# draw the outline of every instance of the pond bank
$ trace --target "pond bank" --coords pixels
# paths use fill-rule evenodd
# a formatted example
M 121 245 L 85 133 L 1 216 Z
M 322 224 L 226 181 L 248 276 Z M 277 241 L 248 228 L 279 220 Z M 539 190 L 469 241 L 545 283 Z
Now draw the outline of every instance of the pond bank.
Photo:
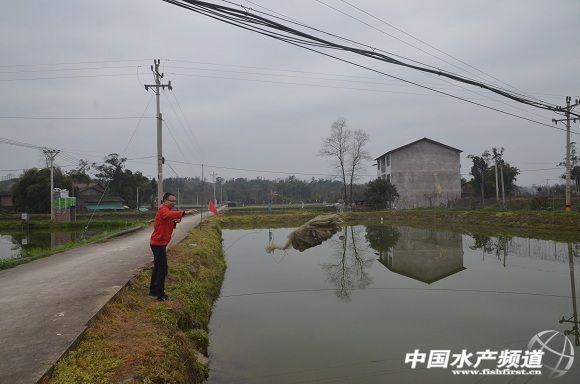
M 160 303 L 148 296 L 151 268 L 144 269 L 124 287 L 102 310 L 94 319 L 76 346 L 69 351 L 55 366 L 52 375 L 40 382 L 46 383 L 116 383 L 143 382 L 202 383 L 207 376 L 207 353 L 208 339 L 207 330 L 213 303 L 218 296 L 226 267 L 221 241 L 221 230 L 214 220 L 200 228 L 193 229 L 183 241 L 168 251 L 170 271 L 167 282 L 167 292 L 174 300 Z
M 437 209 L 413 209 L 411 210 L 363 212 L 347 212 L 343 214 L 346 220 L 350 222 L 379 222 L 383 217 L 383 224 L 403 224 L 413 226 L 440 226 L 457 231 L 470 232 L 475 231 L 492 235 L 516 235 L 533 237 L 543 239 L 555 239 L 563 241 L 577 240 L 580 236 L 580 213 L 574 212 L 536 212 L 514 211 L 501 212 L 493 211 L 468 211 Z M 319 212 L 301 211 L 276 214 L 239 215 L 234 212 L 229 212 L 219 220 L 222 227 L 233 228 L 276 228 L 297 226 L 321 213 Z

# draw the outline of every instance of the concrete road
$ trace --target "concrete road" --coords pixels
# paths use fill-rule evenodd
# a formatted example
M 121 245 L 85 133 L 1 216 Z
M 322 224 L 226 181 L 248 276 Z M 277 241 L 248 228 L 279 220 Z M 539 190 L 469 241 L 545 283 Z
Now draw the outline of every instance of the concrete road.
M 0 383 L 36 383 L 85 329 L 88 321 L 141 269 L 153 259 L 149 244 L 149 237 L 152 231 L 152 226 L 102 243 L 98 243 L 74 249 L 12 268 L 0 272 Z M 182 240 L 200 221 L 200 215 L 185 217 L 175 230 L 170 246 Z

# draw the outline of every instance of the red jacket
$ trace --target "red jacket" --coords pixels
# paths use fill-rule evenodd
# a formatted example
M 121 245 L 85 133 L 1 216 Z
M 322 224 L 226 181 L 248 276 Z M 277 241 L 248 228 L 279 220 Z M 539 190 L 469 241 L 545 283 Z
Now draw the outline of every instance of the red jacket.
M 180 219 L 185 215 L 185 211 L 172 211 L 164 204 L 162 204 L 156 214 L 154 221 L 154 230 L 150 239 L 150 244 L 156 246 L 166 246 L 170 241 L 175 224 L 174 220 Z

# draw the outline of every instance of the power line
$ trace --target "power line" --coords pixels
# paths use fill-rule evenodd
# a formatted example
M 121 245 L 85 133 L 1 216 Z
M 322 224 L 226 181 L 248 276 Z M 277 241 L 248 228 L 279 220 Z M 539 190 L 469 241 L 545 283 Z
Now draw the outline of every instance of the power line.
M 26 81 L 47 80 L 69 79 L 82 78 L 89 78 L 112 77 L 135 76 L 135 73 L 123 73 L 121 74 L 105 74 L 83 75 L 63 76 L 45 77 L 23 78 L 1 79 L 0 78 L 0 82 Z
M 141 67 L 140 65 L 138 66 L 133 65 L 129 66 L 109 66 L 93 67 L 71 68 L 59 68 L 37 69 L 26 69 L 20 70 L 0 71 L 0 75 L 4 74 L 25 73 L 49 72 L 55 72 L 74 71 L 97 70 L 116 69 Z
M 89 64 L 102 64 L 109 63 L 132 62 L 144 62 L 150 59 L 116 59 L 114 60 L 108 60 L 86 61 L 67 62 L 45 63 L 30 63 L 10 64 L 6 64 L 0 65 L 0 68 L 23 67 L 48 66 L 72 65 Z
M 163 0 L 165 1 L 239 27 L 287 42 L 302 43 L 308 45 L 348 51 L 394 64 L 406 66 L 414 69 L 441 76 L 445 76 L 455 80 L 478 86 L 503 95 L 507 97 L 513 98 L 513 94 L 501 88 L 456 75 L 450 72 L 443 71 L 436 67 L 365 44 L 298 22 L 290 18 L 279 17 L 260 11 L 255 11 L 271 17 L 277 18 L 333 37 L 371 49 L 371 51 L 362 50 L 327 41 L 291 28 L 256 15 L 251 14 L 248 10 L 253 10 L 226 0 L 220 0 L 226 3 L 242 7 L 243 12 L 232 8 L 220 6 L 216 4 L 190 0 Z M 377 53 L 382 52 L 427 67 L 423 68 L 408 64 Z M 220 10 L 208 11 L 201 11 L 193 9 L 197 5 L 201 8 L 200 2 L 204 4 L 206 8 L 216 8 L 227 9 L 226 13 Z M 270 31 L 264 28 L 252 26 L 250 24 L 262 25 L 270 29 L 276 29 L 286 33 L 286 35 Z M 178 4 L 180 2 L 191 3 L 191 7 Z M 288 38 L 288 34 L 295 35 L 303 38 Z M 520 93 L 515 93 L 516 95 L 527 97 Z M 552 104 L 553 107 L 558 107 Z
M 489 85 L 481 82 L 474 81 L 452 73 L 436 70 L 407 63 L 377 52 L 352 47 L 328 41 L 308 34 L 260 16 L 253 14 L 246 9 L 241 10 L 216 4 L 193 0 L 162 0 L 169 3 L 201 14 L 240 28 L 261 34 L 326 56 L 353 65 L 441 94 L 488 109 L 504 114 L 555 129 L 564 130 L 536 120 L 523 117 L 512 113 L 445 92 L 434 89 L 378 70 L 316 49 L 311 47 L 316 47 L 346 51 L 377 60 L 445 77 L 460 82 L 480 87 L 518 102 L 539 108 L 562 113 L 562 108 L 542 101 L 539 102 Z
M 434 50 L 464 65 L 475 70 L 484 75 L 497 81 L 518 91 L 524 93 L 516 87 L 499 79 L 456 57 L 434 46 L 423 40 L 418 38 L 398 27 L 371 13 L 366 11 L 359 6 L 357 6 L 345 0 L 338 0 L 345 4 L 386 25 L 425 45 Z
M 259 76 L 263 76 L 284 77 L 326 81 L 345 82 L 381 85 L 399 87 L 405 87 L 405 84 L 396 84 L 372 81 L 368 81 L 341 79 L 334 79 L 294 75 L 280 74 L 267 74 L 252 72 L 242 71 L 224 70 L 212 68 L 180 67 L 169 66 L 167 68 L 172 68 L 191 69 L 203 71 L 232 73 L 237 74 L 243 74 Z M 207 75 L 171 73 L 172 75 L 183 76 L 191 76 L 233 80 L 263 82 L 263 83 L 270 82 L 275 84 L 298 85 L 326 88 L 345 89 L 350 89 L 360 91 L 379 92 L 397 94 L 403 94 L 429 96 L 433 94 L 422 94 L 407 92 L 362 88 L 347 87 L 318 84 L 305 83 L 285 82 L 277 82 L 273 80 L 253 79 L 249 79 L 230 77 Z M 505 101 L 496 99 L 489 96 L 448 81 L 443 80 L 455 89 L 458 87 L 466 91 L 483 97 L 491 101 L 497 102 L 522 112 L 542 118 L 546 117 L 508 103 Z M 342 75 L 326 74 L 332 76 L 340 76 Z M 368 77 L 365 79 L 373 79 Z
M 143 119 L 156 118 L 154 117 L 124 116 L 93 116 L 89 117 L 75 116 L 55 116 L 51 117 L 45 116 L 0 116 L 0 119 L 4 119 L 17 120 L 15 119 L 24 120 L 116 120 L 139 119 Z

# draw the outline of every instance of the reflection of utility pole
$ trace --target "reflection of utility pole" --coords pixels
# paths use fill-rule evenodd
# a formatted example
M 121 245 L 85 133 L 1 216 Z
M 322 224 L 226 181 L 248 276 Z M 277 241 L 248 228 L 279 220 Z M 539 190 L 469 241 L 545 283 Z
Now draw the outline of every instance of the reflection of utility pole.
M 55 218 L 53 193 L 54 189 L 54 161 L 56 157 L 60 151 L 59 150 L 49 149 L 46 148 L 42 150 L 44 154 L 46 159 L 47 165 L 50 169 L 50 218 L 53 222 Z
M 145 85 L 145 89 L 154 88 L 156 97 L 157 123 L 157 166 L 158 170 L 157 203 L 159 208 L 161 204 L 163 193 L 163 167 L 164 159 L 162 153 L 162 115 L 160 111 L 160 88 L 165 90 L 166 86 L 170 90 L 172 90 L 171 80 L 166 84 L 161 84 L 161 80 L 165 74 L 159 72 L 160 59 L 156 59 L 154 62 L 154 66 L 150 66 L 154 76 L 155 84 L 149 85 Z
M 575 277 L 574 272 L 574 254 L 571 243 L 567 243 L 568 249 L 569 265 L 571 284 L 572 301 L 573 313 L 571 317 L 567 319 L 563 316 L 559 323 L 561 324 L 565 322 L 573 324 L 572 329 L 563 331 L 565 335 L 574 335 L 575 339 L 575 345 L 580 347 L 580 332 L 577 307 L 576 300 Z

